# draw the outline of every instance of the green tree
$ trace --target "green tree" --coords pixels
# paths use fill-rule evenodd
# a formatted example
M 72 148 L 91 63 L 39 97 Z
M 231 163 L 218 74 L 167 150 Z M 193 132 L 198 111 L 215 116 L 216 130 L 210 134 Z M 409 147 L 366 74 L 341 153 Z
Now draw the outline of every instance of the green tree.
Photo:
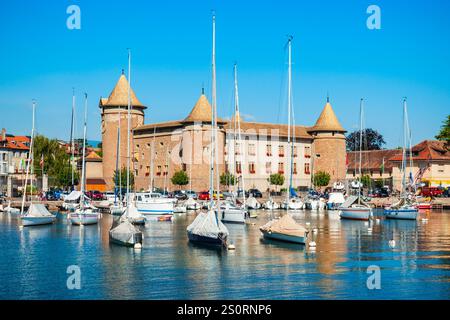
M 228 172 L 224 173 L 220 176 L 220 184 L 223 185 L 230 185 L 234 186 L 235 185 L 237 181 L 236 177 L 232 174 Z
M 284 184 L 285 178 L 284 176 L 278 173 L 275 173 L 270 175 L 268 180 L 271 185 L 275 185 L 276 187 L 277 190 L 279 185 L 280 186 Z
M 330 181 L 330 177 L 331 178 L 329 173 L 322 171 L 318 171 L 313 177 L 314 184 L 315 186 L 320 188 L 328 185 Z
M 435 138 L 441 141 L 445 141 L 448 148 L 449 146 L 450 148 L 450 115 L 448 115 L 446 120 L 444 121 L 440 131 L 438 135 L 435 136 Z
M 180 187 L 188 184 L 189 182 L 189 178 L 185 171 L 180 170 L 180 171 L 175 172 L 171 179 L 171 182 L 175 185 L 179 186 Z
M 38 135 L 34 137 L 33 146 L 34 159 L 33 164 L 33 169 L 35 174 L 40 175 L 43 173 L 47 174 L 50 178 L 51 186 L 66 187 L 71 186 L 72 168 L 70 162 L 70 157 L 60 143 L 55 139 L 50 139 L 42 135 Z M 74 172 L 75 181 L 73 183 L 78 184 L 78 173 Z
M 127 185 L 127 171 L 128 171 L 124 166 L 122 169 L 118 171 L 116 169 L 114 172 L 114 176 L 113 176 L 115 184 L 115 185 L 119 186 L 119 182 L 122 189 L 126 189 Z M 133 189 L 134 183 L 134 175 L 132 171 L 130 171 L 130 188 Z
M 361 178 L 361 183 L 364 185 L 362 186 L 367 188 L 371 186 L 371 180 L 370 176 L 366 174 L 367 175 L 362 175 Z
M 362 144 L 362 150 L 380 150 L 385 143 L 383 136 L 375 130 L 370 128 L 366 128 L 368 129 L 364 129 L 362 135 L 363 135 Z M 346 145 L 348 151 L 358 151 L 360 147 L 359 148 L 360 142 L 360 130 L 350 133 L 346 138 Z

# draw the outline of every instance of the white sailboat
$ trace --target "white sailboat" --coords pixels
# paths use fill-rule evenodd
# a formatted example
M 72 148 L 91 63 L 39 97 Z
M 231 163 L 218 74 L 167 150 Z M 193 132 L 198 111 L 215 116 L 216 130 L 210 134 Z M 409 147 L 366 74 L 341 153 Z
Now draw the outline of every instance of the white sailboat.
M 245 192 L 243 192 L 243 204 L 242 208 L 233 203 L 226 202 L 225 206 L 222 207 L 222 213 L 221 218 L 222 222 L 231 223 L 245 223 L 248 214 L 246 210 L 246 201 Z M 242 145 L 240 127 L 239 99 L 238 89 L 237 70 L 237 64 L 234 64 L 234 88 L 235 104 L 234 119 L 235 129 L 237 127 L 239 139 L 239 146 L 240 150 L 239 154 L 243 155 L 242 149 Z M 242 173 L 241 177 L 243 186 L 241 186 L 244 191 L 245 189 L 244 177 Z M 234 132 L 234 139 L 236 138 L 236 134 Z M 235 161 L 234 166 L 235 168 L 236 163 Z
M 85 195 L 86 177 L 86 167 L 85 163 L 86 149 L 87 118 L 87 95 L 85 92 L 85 105 L 83 137 L 82 167 L 81 188 L 81 193 L 79 201 L 79 206 L 74 212 L 70 214 L 70 219 L 72 224 L 77 225 L 88 225 L 97 224 L 100 218 L 100 214 L 96 208 L 90 203 Z
M 130 93 L 131 71 L 131 53 L 128 49 L 128 67 L 129 65 L 128 74 L 129 79 L 128 90 L 127 127 L 127 177 L 126 208 L 124 214 L 116 221 L 114 221 L 109 233 L 110 242 L 126 246 L 132 246 L 138 249 L 142 247 L 143 239 L 144 237 L 142 232 L 133 224 L 134 206 L 130 197 L 130 145 L 131 113 L 131 100 Z
M 259 228 L 264 238 L 281 241 L 301 244 L 305 244 L 308 236 L 308 232 L 305 227 L 296 222 L 289 214 L 285 214 L 281 219 L 272 219 L 264 225 Z M 292 38 L 290 35 L 288 39 L 289 67 L 289 88 L 288 92 L 289 100 L 289 110 L 291 107 L 291 87 L 290 83 L 291 77 L 291 46 Z M 287 210 L 294 208 L 302 208 L 303 204 L 300 205 L 290 206 L 291 203 L 295 204 L 295 198 L 290 198 L 290 192 L 288 192 L 287 200 L 283 203 Z M 291 187 L 292 183 L 290 181 L 289 186 Z M 290 111 L 289 113 L 289 123 L 290 121 Z M 292 175 L 292 167 L 291 169 L 291 177 Z M 288 130 L 289 134 L 290 130 Z
M 400 198 L 398 202 L 392 205 L 384 210 L 384 214 L 387 219 L 415 220 L 416 220 L 419 214 L 417 208 L 414 204 L 414 201 L 412 196 L 408 194 L 406 183 L 406 141 L 409 134 L 409 127 L 407 111 L 406 97 L 403 101 L 403 137 L 402 160 L 402 188 Z M 409 151 L 409 156 L 412 157 L 411 150 L 411 145 Z
M 358 194 L 357 201 L 355 200 L 351 203 L 350 198 L 338 208 L 341 219 L 364 220 L 369 220 L 372 215 L 372 208 L 366 203 L 362 201 L 361 196 L 361 189 L 362 185 L 361 180 L 362 173 L 361 169 L 362 163 L 362 150 L 363 122 L 363 98 L 360 101 L 360 128 L 359 151 L 359 161 Z
M 281 207 L 282 209 L 291 210 L 298 210 L 303 209 L 304 204 L 300 198 L 296 194 L 294 190 L 292 185 L 293 173 L 293 140 L 291 137 L 291 125 L 293 125 L 293 119 L 292 112 L 293 114 L 292 97 L 292 47 L 291 45 L 292 37 L 289 37 L 288 44 L 288 138 L 287 142 L 288 152 L 288 175 L 289 173 L 288 180 L 289 178 L 287 194 L 285 201 L 282 202 Z M 296 130 L 293 127 L 292 130 Z
M 196 243 L 202 244 L 219 246 L 226 245 L 229 232 L 226 226 L 219 219 L 221 209 L 220 204 L 220 197 L 217 197 L 217 210 L 214 210 L 214 166 L 215 168 L 214 161 L 217 150 L 217 139 L 216 135 L 217 119 L 216 86 L 215 53 L 215 14 L 213 14 L 212 19 L 212 104 L 211 135 L 210 172 L 210 205 L 206 212 L 199 213 L 192 223 L 187 228 L 187 233 L 189 241 Z M 219 184 L 219 179 L 216 183 Z M 218 173 L 216 178 L 218 180 Z M 219 193 L 219 189 L 216 191 Z
M 32 130 L 31 135 L 30 148 L 27 165 L 26 172 L 25 184 L 23 194 L 20 218 L 23 226 L 30 226 L 52 224 L 56 220 L 56 216 L 50 213 L 43 204 L 33 203 L 32 197 L 33 183 L 33 171 L 32 167 L 33 163 L 34 153 L 33 147 L 34 147 L 35 117 L 35 110 L 36 104 L 33 99 L 32 110 Z M 27 185 L 30 171 L 30 167 L 31 167 L 30 188 L 30 206 L 25 214 L 24 209 L 26 199 L 27 189 Z

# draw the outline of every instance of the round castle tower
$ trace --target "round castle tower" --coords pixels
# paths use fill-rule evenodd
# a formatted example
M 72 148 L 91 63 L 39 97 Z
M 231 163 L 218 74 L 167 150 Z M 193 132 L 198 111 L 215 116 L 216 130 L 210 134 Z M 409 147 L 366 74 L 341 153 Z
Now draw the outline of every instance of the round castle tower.
M 312 149 L 313 151 L 313 173 L 320 171 L 325 171 L 331 175 L 330 184 L 335 182 L 344 180 L 346 176 L 346 145 L 345 134 L 346 130 L 342 127 L 337 118 L 327 97 L 327 102 L 315 125 L 308 130 L 308 133 L 312 135 L 313 139 Z
M 128 92 L 129 83 L 122 69 L 122 73 L 114 88 L 108 98 L 101 98 L 99 104 L 101 111 L 102 150 L 103 152 L 103 177 L 109 190 L 113 189 L 115 184 L 113 179 L 116 168 L 119 120 L 120 118 L 120 150 L 119 169 L 127 166 L 127 126 Z M 133 130 L 137 127 L 143 125 L 144 121 L 144 111 L 146 108 L 137 98 L 133 90 L 130 87 L 131 105 L 131 117 L 130 148 L 133 148 Z M 131 149 L 129 154 L 133 155 L 133 149 Z

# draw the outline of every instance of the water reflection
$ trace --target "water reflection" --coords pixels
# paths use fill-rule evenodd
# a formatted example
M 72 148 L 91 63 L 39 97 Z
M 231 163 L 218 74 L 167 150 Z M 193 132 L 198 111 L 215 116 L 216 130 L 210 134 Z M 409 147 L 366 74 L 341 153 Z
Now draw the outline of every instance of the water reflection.
M 303 211 L 292 214 L 295 220 L 318 232 L 311 233 L 311 240 L 316 241 L 316 247 L 285 243 L 263 239 L 258 228 L 272 217 L 282 216 L 283 211 L 258 211 L 258 219 L 251 219 L 249 225 L 229 224 L 230 240 L 237 249 L 232 251 L 195 245 L 188 242 L 186 228 L 195 218 L 195 213 L 176 215 L 173 222 L 149 221 L 142 229 L 144 233 L 144 247 L 139 250 L 109 244 L 109 230 L 113 221 L 113 216 L 104 215 L 98 225 L 80 227 L 71 225 L 66 216 L 58 214 L 57 224 L 20 229 L 17 217 L 4 214 L 0 216 L 0 240 L 2 244 L 2 254 L 0 260 L 0 298 L 39 299 L 220 299 L 314 298 L 321 299 L 369 298 L 386 299 L 433 298 L 448 299 L 450 290 L 450 212 L 422 213 L 418 221 L 386 220 L 380 218 L 380 212 L 375 213 L 379 220 L 369 224 L 365 222 L 340 220 L 336 212 L 317 212 Z M 366 288 L 367 268 L 371 265 L 378 265 L 382 271 L 382 290 L 372 291 Z M 67 290 L 67 268 L 70 264 L 79 266 L 82 272 L 82 290 Z M 390 241 L 395 239 L 395 246 L 389 246 Z

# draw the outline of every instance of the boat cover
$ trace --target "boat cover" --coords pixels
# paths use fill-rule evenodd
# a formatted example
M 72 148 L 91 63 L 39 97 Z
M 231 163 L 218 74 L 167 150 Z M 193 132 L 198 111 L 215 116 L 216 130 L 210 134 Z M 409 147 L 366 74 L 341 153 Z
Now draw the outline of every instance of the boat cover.
M 356 201 L 357 203 L 358 197 L 356 196 L 349 196 L 345 202 L 339 207 L 342 208 L 348 208 L 352 206 Z
M 333 203 L 344 203 L 345 201 L 345 199 L 343 193 L 339 192 L 333 192 L 329 194 L 329 198 L 328 202 Z
M 259 208 L 260 206 L 260 204 L 255 197 L 252 196 L 247 199 L 246 200 L 246 205 L 251 208 Z
M 220 220 L 216 218 L 216 213 L 212 210 L 208 211 L 199 213 L 193 222 L 187 227 L 187 231 L 193 234 L 206 237 L 213 238 L 218 238 L 219 234 L 222 234 L 222 237 L 230 235 L 226 227 Z
M 293 236 L 304 237 L 307 230 L 302 226 L 295 221 L 290 215 L 287 214 L 282 217 L 283 218 L 271 220 L 260 228 L 261 231 L 272 232 Z
M 190 197 L 186 200 L 185 205 L 188 206 L 196 206 L 199 204 L 196 201 L 196 200 L 191 197 Z
M 110 230 L 110 234 L 111 238 L 117 241 L 124 243 L 133 244 L 134 242 L 134 234 L 139 233 L 140 233 L 140 229 L 139 231 L 128 219 L 120 219 L 120 223 L 116 224 L 115 222 Z
M 32 203 L 29 208 L 26 214 L 26 216 L 35 217 L 39 217 L 44 216 L 42 217 L 49 216 L 53 216 L 47 209 L 44 205 L 45 204 L 38 204 Z
M 81 191 L 72 191 L 70 194 L 65 197 L 64 201 L 76 201 L 80 198 L 81 194 Z

